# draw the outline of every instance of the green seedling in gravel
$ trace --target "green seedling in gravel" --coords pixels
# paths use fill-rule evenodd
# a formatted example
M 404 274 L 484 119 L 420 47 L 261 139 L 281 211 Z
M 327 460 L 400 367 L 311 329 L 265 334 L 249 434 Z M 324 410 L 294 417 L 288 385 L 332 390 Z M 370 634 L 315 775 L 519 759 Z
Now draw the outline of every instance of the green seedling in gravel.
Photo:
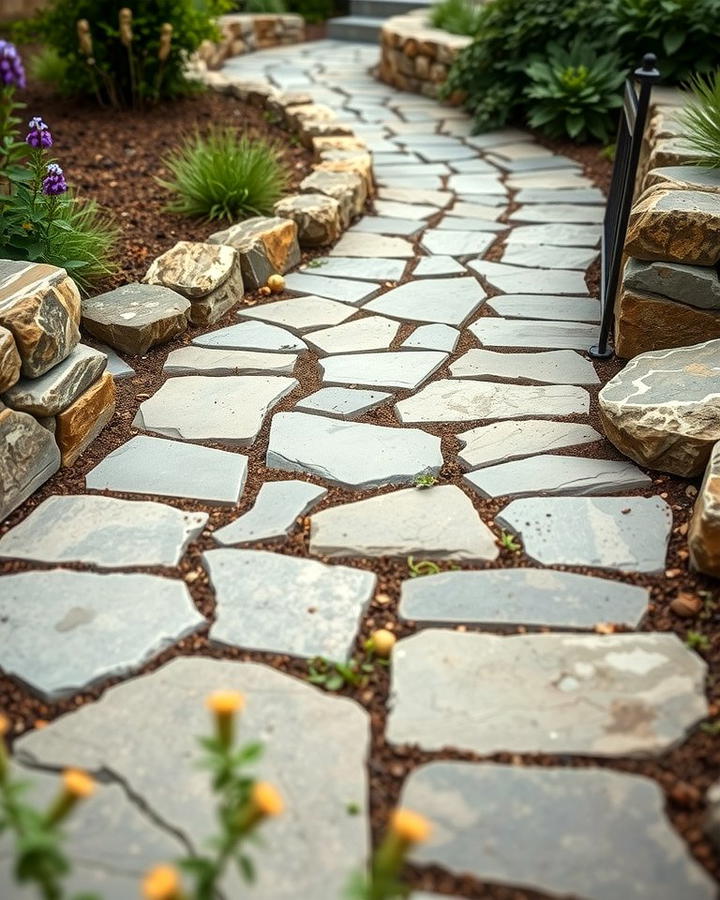
M 305 268 L 310 268 L 314 269 L 323 267 L 327 263 L 323 260 L 319 259 L 313 259 L 308 261 Z
M 700 632 L 696 631 L 688 631 L 685 641 L 686 645 L 690 648 L 699 651 L 706 651 L 710 649 L 710 641 L 708 637 Z
M 407 563 L 410 574 L 410 577 L 419 577 L 439 574 L 441 570 L 438 564 L 430 560 L 420 560 L 416 562 L 412 556 L 407 557 Z
M 720 735 L 720 719 L 715 719 L 717 720 L 702 723 L 700 726 L 700 730 L 704 733 L 712 736 L 716 736 Z
M 517 540 L 515 536 L 502 530 L 500 538 L 500 546 L 504 549 L 506 549 L 512 552 L 520 552 L 522 549 L 522 544 Z
M 419 488 L 429 488 L 436 484 L 438 480 L 434 475 L 427 473 L 415 475 L 414 485 Z
M 323 657 L 317 657 L 308 663 L 309 672 L 308 679 L 311 683 L 319 685 L 332 692 L 342 690 L 345 686 L 363 687 L 367 684 L 370 676 L 380 667 L 389 665 L 389 658 L 396 639 L 392 632 L 385 629 L 378 629 L 363 645 L 362 652 L 346 662 L 331 661 Z

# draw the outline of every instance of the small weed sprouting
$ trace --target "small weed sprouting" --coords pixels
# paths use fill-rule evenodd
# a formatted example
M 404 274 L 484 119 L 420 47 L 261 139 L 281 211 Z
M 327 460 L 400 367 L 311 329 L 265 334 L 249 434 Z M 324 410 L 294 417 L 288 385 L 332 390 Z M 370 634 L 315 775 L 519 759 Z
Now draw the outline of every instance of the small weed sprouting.
M 700 725 L 700 730 L 704 733 L 712 736 L 716 736 L 720 735 L 720 719 L 715 719 L 717 720 L 705 722 Z
M 512 552 L 518 552 L 522 551 L 522 544 L 517 540 L 515 536 L 503 530 L 501 533 L 499 542 L 502 549 L 506 549 Z
M 710 641 L 708 637 L 700 632 L 691 630 L 687 633 L 685 641 L 686 645 L 691 649 L 704 652 L 710 649 Z
M 320 268 L 327 264 L 325 260 L 319 259 L 313 259 L 308 261 L 305 267 L 313 269 Z
M 415 476 L 414 481 L 415 488 L 429 488 L 436 484 L 438 480 L 435 476 L 429 473 L 422 473 Z
M 419 577 L 439 574 L 441 570 L 438 564 L 430 560 L 420 560 L 415 562 L 414 557 L 410 556 L 407 559 L 407 563 L 410 574 L 410 577 Z
M 389 658 L 396 640 L 395 635 L 386 629 L 377 629 L 364 644 L 362 652 L 346 662 L 333 661 L 322 657 L 316 657 L 308 663 L 308 682 L 318 685 L 331 692 L 339 691 L 347 686 L 356 687 L 364 687 L 376 668 L 389 665 Z

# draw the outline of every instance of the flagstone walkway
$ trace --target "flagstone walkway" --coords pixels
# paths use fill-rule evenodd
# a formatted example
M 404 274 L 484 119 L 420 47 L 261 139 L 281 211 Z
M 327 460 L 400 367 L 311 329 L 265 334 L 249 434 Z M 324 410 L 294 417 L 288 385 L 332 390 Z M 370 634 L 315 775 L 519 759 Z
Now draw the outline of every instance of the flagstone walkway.
M 673 513 L 646 473 L 618 456 L 590 423 L 591 400 L 600 380 L 585 351 L 594 342 L 601 309 L 586 287 L 585 271 L 597 259 L 604 199 L 575 162 L 545 149 L 524 132 L 509 130 L 474 137 L 465 113 L 383 86 L 368 73 L 378 49 L 324 41 L 229 60 L 224 73 L 242 80 L 269 79 L 278 89 L 307 91 L 351 125 L 373 151 L 378 189 L 374 213 L 355 223 L 328 254 L 286 278 L 294 298 L 238 308 L 238 324 L 211 332 L 170 355 L 164 386 L 141 403 L 134 424 L 142 433 L 112 453 L 87 475 L 88 496 L 49 499 L 0 541 L 0 555 L 38 563 L 36 570 L 2 579 L 0 613 L 13 629 L 2 667 L 51 701 L 113 676 L 125 679 L 99 699 L 20 739 L 16 750 L 26 765 L 54 769 L 73 763 L 100 774 L 105 785 L 74 826 L 73 845 L 81 859 L 73 884 L 126 900 L 144 867 L 200 845 L 213 828 L 204 775 L 193 767 L 195 736 L 206 729 L 202 698 L 212 688 L 235 687 L 249 695 L 243 731 L 268 743 L 263 775 L 280 783 L 289 812 L 269 825 L 259 857 L 260 883 L 248 892 L 230 875 L 227 897 L 338 899 L 348 874 L 368 851 L 368 782 L 379 785 L 380 756 L 367 769 L 371 719 L 361 705 L 254 662 L 183 656 L 140 678 L 132 674 L 166 647 L 208 626 L 176 568 L 217 505 L 236 505 L 248 480 L 248 453 L 270 418 L 265 481 L 251 510 L 217 531 L 203 561 L 216 596 L 208 633 L 215 648 L 301 657 L 347 658 L 369 614 L 408 635 L 394 649 L 385 735 L 376 733 L 373 745 L 421 761 L 404 782 L 401 801 L 432 819 L 434 834 L 415 859 L 485 883 L 605 900 L 711 898 L 715 887 L 665 816 L 663 794 L 653 780 L 603 768 L 605 760 L 659 756 L 707 715 L 704 662 L 673 634 L 636 632 L 648 604 L 648 588 L 622 573 L 663 575 Z M 383 615 L 386 557 L 437 560 L 442 573 L 403 581 L 397 614 Z M 563 762 L 550 766 L 473 761 L 496 753 L 552 755 Z M 309 556 L 282 544 L 310 516 Z M 166 500 L 197 499 L 205 512 L 184 511 Z M 317 387 L 306 392 L 298 366 L 318 373 Z M 46 568 L 86 562 L 90 572 Z M 484 256 L 504 236 L 503 256 Z M 499 546 L 518 550 L 510 567 Z M 45 775 L 34 790 L 53 790 Z M 597 765 L 572 766 L 586 756 Z

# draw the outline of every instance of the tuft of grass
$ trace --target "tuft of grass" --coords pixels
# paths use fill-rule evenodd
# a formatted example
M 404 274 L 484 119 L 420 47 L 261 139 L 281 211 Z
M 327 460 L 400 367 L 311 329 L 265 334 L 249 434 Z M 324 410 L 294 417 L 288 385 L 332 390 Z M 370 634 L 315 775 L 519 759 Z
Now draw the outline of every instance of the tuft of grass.
M 710 649 L 710 641 L 707 636 L 700 632 L 691 630 L 687 632 L 685 642 L 688 648 L 703 652 Z
M 500 536 L 500 545 L 503 549 L 507 549 L 513 552 L 518 552 L 522 550 L 522 544 L 517 540 L 515 536 L 503 530 Z
M 681 114 L 680 120 L 685 127 L 684 139 L 698 154 L 697 164 L 720 169 L 720 68 L 714 74 L 706 77 L 697 74 L 692 77 L 688 86 L 691 92 L 692 98 L 685 110 Z
M 262 140 L 251 140 L 240 136 L 231 128 L 215 128 L 203 136 L 198 132 L 184 140 L 182 145 L 163 161 L 172 176 L 169 180 L 157 179 L 159 183 L 175 196 L 166 208 L 170 212 L 197 218 L 235 221 L 253 216 L 271 213 L 274 205 L 282 196 L 288 184 L 288 175 L 280 160 L 277 146 Z
M 480 12 L 482 4 L 469 0 L 442 0 L 431 8 L 430 15 L 430 21 L 433 27 L 441 29 L 453 34 L 474 36 L 478 30 L 480 21 Z
M 415 476 L 414 481 L 414 485 L 419 488 L 428 488 L 437 484 L 438 479 L 433 475 L 429 473 L 423 473 Z
M 101 209 L 94 200 L 68 196 L 67 201 L 58 204 L 53 223 L 50 247 L 44 261 L 52 265 L 65 268 L 84 293 L 93 285 L 118 270 L 113 257 L 119 234 L 119 230 L 109 215 Z
M 43 47 L 29 59 L 29 71 L 32 78 L 49 86 L 62 93 L 65 84 L 68 67 L 67 61 L 61 57 L 56 49 L 51 47 Z

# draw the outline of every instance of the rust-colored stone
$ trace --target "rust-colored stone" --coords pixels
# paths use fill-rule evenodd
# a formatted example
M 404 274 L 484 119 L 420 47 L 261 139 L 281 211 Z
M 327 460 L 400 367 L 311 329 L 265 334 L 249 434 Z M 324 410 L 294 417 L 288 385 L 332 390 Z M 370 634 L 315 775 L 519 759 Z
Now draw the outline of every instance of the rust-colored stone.
M 706 191 L 674 190 L 659 189 L 647 195 L 632 208 L 625 246 L 626 253 L 639 259 L 682 263 L 691 265 L 710 266 L 720 261 L 720 198 Z
M 63 466 L 71 466 L 99 434 L 114 414 L 116 394 L 114 381 L 111 373 L 106 373 L 66 409 L 57 415 L 55 436 L 61 453 Z
M 720 337 L 720 314 L 702 310 L 657 296 L 623 290 L 616 307 L 615 334 L 615 347 L 617 355 L 623 358 L 632 358 L 645 351 L 692 345 Z

